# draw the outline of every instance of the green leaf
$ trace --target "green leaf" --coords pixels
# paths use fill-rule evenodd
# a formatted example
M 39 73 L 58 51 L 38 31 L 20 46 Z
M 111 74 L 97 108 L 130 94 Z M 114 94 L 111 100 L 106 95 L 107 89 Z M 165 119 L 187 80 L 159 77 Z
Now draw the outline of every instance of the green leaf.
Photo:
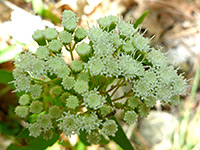
M 51 146 L 58 140 L 59 136 L 60 135 L 54 134 L 55 135 L 51 138 L 53 139 L 47 140 L 45 140 L 42 135 L 36 138 L 28 137 L 27 132 L 28 134 L 28 130 L 26 129 L 17 137 L 20 138 L 25 138 L 25 139 L 29 138 L 30 142 L 26 145 L 25 146 L 21 146 L 14 144 L 9 145 L 6 150 L 43 150 L 50 146 Z
M 6 84 L 13 89 L 15 89 L 14 85 L 12 84 L 10 84 L 8 83 L 14 80 L 12 73 L 12 72 L 1 69 L 0 70 L 0 83 Z
M 135 28 L 139 27 L 137 26 L 141 24 L 149 12 L 149 10 L 147 10 L 135 21 L 134 25 L 134 29 Z
M 118 130 L 115 135 L 113 138 L 113 136 L 109 136 L 109 138 L 117 143 L 122 149 L 127 150 L 134 150 L 134 148 L 129 140 L 126 135 L 123 129 L 117 120 L 116 117 L 112 117 L 111 119 L 112 119 L 116 122 L 118 126 Z
M 88 146 L 92 145 L 87 141 L 86 137 L 87 135 L 85 129 L 84 131 L 80 131 L 79 139 L 80 139 L 82 143 L 83 143 L 87 146 Z
M 75 146 L 75 150 L 86 150 L 86 146 L 83 144 L 85 143 L 83 143 L 79 140 L 77 144 Z
M 6 62 L 7 61 L 15 57 L 17 53 L 18 55 L 19 51 L 16 51 L 15 47 L 16 49 L 16 45 L 11 45 L 13 46 L 8 46 L 8 47 L 2 50 L 0 50 L 0 63 Z

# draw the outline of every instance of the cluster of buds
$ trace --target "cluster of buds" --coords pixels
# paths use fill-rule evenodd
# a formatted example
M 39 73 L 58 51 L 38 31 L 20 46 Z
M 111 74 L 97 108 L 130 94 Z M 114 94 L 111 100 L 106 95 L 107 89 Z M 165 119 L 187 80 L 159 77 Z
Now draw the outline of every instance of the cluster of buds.
M 92 144 L 97 144 L 100 140 L 102 136 L 114 136 L 118 130 L 118 125 L 112 118 L 119 109 L 123 110 L 123 119 L 128 125 L 136 122 L 138 117 L 146 117 L 151 107 L 159 100 L 163 103 L 177 104 L 181 95 L 186 93 L 186 81 L 182 75 L 178 75 L 177 71 L 173 67 L 168 65 L 169 59 L 161 52 L 161 48 L 157 49 L 151 47 L 149 39 L 144 37 L 139 28 L 134 28 L 133 24 L 118 19 L 118 17 L 112 16 L 105 17 L 98 20 L 98 27 L 91 27 L 84 29 L 81 27 L 77 27 L 78 17 L 74 12 L 65 10 L 63 13 L 62 23 L 64 30 L 59 32 L 54 28 L 48 28 L 44 30 L 38 30 L 34 32 L 33 39 L 37 42 L 39 46 L 36 53 L 25 52 L 19 56 L 15 63 L 16 67 L 13 72 L 15 80 L 13 81 L 17 92 L 24 91 L 25 93 L 20 97 L 19 102 L 20 105 L 16 107 L 15 111 L 18 116 L 27 120 L 27 118 L 34 115 L 36 119 L 27 123 L 27 127 L 31 136 L 37 137 L 41 134 L 47 139 L 51 138 L 54 132 L 64 133 L 67 137 L 84 131 L 87 135 L 87 140 Z M 119 88 L 127 85 L 131 85 L 131 89 L 118 97 L 113 97 Z M 67 65 L 63 59 L 63 51 L 69 51 L 71 56 L 72 62 Z M 81 58 L 74 60 L 73 54 L 74 49 Z

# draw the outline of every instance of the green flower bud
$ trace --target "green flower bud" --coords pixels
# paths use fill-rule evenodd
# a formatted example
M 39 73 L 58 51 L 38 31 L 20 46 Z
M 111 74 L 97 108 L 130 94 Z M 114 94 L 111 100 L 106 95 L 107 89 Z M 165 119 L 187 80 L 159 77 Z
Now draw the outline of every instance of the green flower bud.
M 94 113 L 89 113 L 91 114 L 86 114 L 83 116 L 81 121 L 80 124 L 82 128 L 82 130 L 86 130 L 86 132 L 90 134 L 92 130 L 98 130 L 101 122 L 101 120 L 99 120 L 98 116 Z
M 49 49 L 45 46 L 41 46 L 37 48 L 36 54 L 39 59 L 46 59 L 49 55 Z
M 100 113 L 102 117 L 105 117 L 111 112 L 112 108 L 112 107 L 108 105 L 105 105 L 100 108 Z
M 33 99 L 38 98 L 39 98 L 41 94 L 42 90 L 42 86 L 35 84 L 30 86 L 30 91 L 32 98 L 35 98 Z
M 28 115 L 29 111 L 28 107 L 26 106 L 17 106 L 15 109 L 15 111 L 16 115 L 22 118 L 24 118 Z
M 76 43 L 82 41 L 87 35 L 87 31 L 81 27 L 82 28 L 77 28 L 77 31 L 76 29 L 74 39 Z
M 92 130 L 91 133 L 86 136 L 87 140 L 90 144 L 98 144 L 100 142 L 101 138 L 100 134 L 98 130 Z
M 19 104 L 22 105 L 28 105 L 30 102 L 30 98 L 28 94 L 24 94 L 20 97 L 19 102 Z
M 30 112 L 34 113 L 35 114 L 39 114 L 43 109 L 43 108 L 42 104 L 43 106 L 42 102 L 38 101 L 33 101 L 30 106 Z
M 47 140 L 52 139 L 53 135 L 53 131 L 51 130 L 49 130 L 42 133 L 44 139 Z
M 63 21 L 62 19 L 62 24 L 65 30 L 71 33 L 76 29 L 77 25 L 77 21 L 74 19 L 64 19 Z
M 97 21 L 100 27 L 100 28 L 104 29 L 108 31 L 110 31 L 114 29 L 115 29 L 116 25 L 117 21 L 118 23 L 118 18 L 115 16 L 109 16 L 107 17 L 106 17 L 98 19 L 98 21 Z
M 69 90 L 73 88 L 75 81 L 74 77 L 70 77 L 66 76 L 68 77 L 63 78 L 62 83 L 61 83 L 65 89 Z
M 128 124 L 132 124 L 137 121 L 137 117 L 138 117 L 136 113 L 134 112 L 136 111 L 128 111 L 124 112 L 124 115 L 123 120 Z
M 66 106 L 71 109 L 74 109 L 79 106 L 79 101 L 77 97 L 77 96 L 72 95 L 68 97 L 66 101 Z
M 42 45 L 40 46 L 46 45 L 46 43 L 45 39 L 43 35 L 43 30 L 36 30 L 32 36 L 32 38 L 39 44 L 37 45 Z
M 57 39 L 58 33 L 56 29 L 54 28 L 48 28 L 44 30 L 43 34 L 46 39 L 46 40 L 51 41 L 49 40 Z
M 139 103 L 138 98 L 134 97 L 129 97 L 126 101 L 126 105 L 132 109 L 136 108 L 137 107 Z
M 89 80 L 89 73 L 87 72 L 80 72 L 78 75 L 77 80 L 84 80 L 82 81 L 88 82 Z
M 34 59 L 36 60 L 32 63 L 31 69 L 32 67 L 32 73 L 38 76 L 39 76 L 45 73 L 45 62 L 44 61 L 37 58 L 38 59 Z
M 43 130 L 43 131 L 47 131 L 52 128 L 53 128 L 51 118 L 50 119 L 49 115 L 45 114 L 47 115 L 40 115 L 38 118 L 37 122 Z
M 64 10 L 62 15 L 62 19 L 66 20 L 67 19 L 76 19 L 77 20 L 78 19 L 77 15 L 73 12 L 69 10 Z
M 53 41 L 49 42 L 49 44 L 48 48 L 53 52 L 60 52 L 62 48 L 63 45 L 62 44 L 59 40 L 51 40 Z
M 92 51 L 90 46 L 86 43 L 82 42 L 84 43 L 79 44 L 76 48 L 76 51 L 81 58 L 82 61 L 87 62 L 89 58 L 90 54 L 91 56 L 91 51 Z
M 65 65 L 65 63 L 63 59 L 59 57 L 50 57 L 46 63 L 46 64 L 49 68 L 50 72 L 52 69 L 54 74 L 54 72 L 58 73 L 59 72 L 55 72 L 59 70 L 60 66 Z
M 144 103 L 145 103 L 147 107 L 152 107 L 156 104 L 156 100 L 157 100 L 155 96 L 150 96 L 152 95 L 148 96 L 147 96 L 145 101 L 144 99 Z
M 82 80 L 77 80 L 74 85 L 74 89 L 78 94 L 82 94 L 88 91 L 89 88 L 88 84 L 89 83 Z
M 42 130 L 40 127 L 41 126 L 37 123 L 32 123 L 34 124 L 30 124 L 28 125 L 29 135 L 35 137 L 39 136 L 41 134 Z
M 113 120 L 109 120 L 107 119 L 103 124 L 103 126 L 101 130 L 101 133 L 104 135 L 111 136 L 115 136 L 116 131 L 117 133 L 118 127 L 115 121 Z
M 144 118 L 147 117 L 148 113 L 149 115 L 150 107 L 148 107 L 144 104 L 140 104 L 138 108 L 138 110 L 140 117 Z
M 61 114 L 61 108 L 60 110 L 59 106 L 53 106 L 49 108 L 49 116 L 52 118 L 59 118 Z
M 67 92 L 64 93 L 60 96 L 61 102 L 65 103 L 67 99 L 71 94 Z
M 73 38 L 71 33 L 70 33 L 66 31 L 61 31 L 59 34 L 59 38 L 63 44 L 70 44 L 72 42 L 72 38 Z
M 51 88 L 52 93 L 56 96 L 60 96 L 63 92 L 62 87 L 60 86 L 55 86 Z
M 69 67 L 67 65 L 63 64 L 61 65 L 55 69 L 55 74 L 57 74 L 59 78 L 63 78 L 67 76 L 69 76 L 69 75 L 71 71 Z
M 70 66 L 72 70 L 72 71 L 76 72 L 80 72 L 83 68 L 83 65 L 81 61 L 77 60 L 73 60 L 70 65 Z

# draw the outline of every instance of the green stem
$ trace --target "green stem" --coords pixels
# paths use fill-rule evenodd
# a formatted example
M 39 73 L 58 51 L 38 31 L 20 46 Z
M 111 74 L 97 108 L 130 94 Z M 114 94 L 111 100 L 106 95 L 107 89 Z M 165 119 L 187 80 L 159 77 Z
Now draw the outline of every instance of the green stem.
M 125 80 L 123 79 L 124 80 L 120 79 L 117 83 L 116 85 L 115 88 L 117 88 L 113 92 L 112 94 L 111 97 L 113 97 L 114 94 L 116 93 L 120 86 L 122 86 L 124 84 Z M 122 82 L 121 81 L 122 81 Z M 121 82 L 121 83 L 120 83 Z
M 123 98 L 133 96 L 135 94 L 130 90 L 129 92 L 121 96 L 111 100 L 113 102 L 114 102 Z

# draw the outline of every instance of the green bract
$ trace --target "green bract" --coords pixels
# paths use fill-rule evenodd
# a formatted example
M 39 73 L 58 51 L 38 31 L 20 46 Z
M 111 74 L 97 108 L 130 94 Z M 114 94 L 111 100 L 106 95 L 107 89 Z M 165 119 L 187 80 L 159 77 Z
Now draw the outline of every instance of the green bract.
M 137 121 L 137 116 L 146 117 L 151 109 L 159 99 L 163 104 L 178 104 L 180 96 L 186 94 L 187 84 L 186 80 L 174 67 L 169 65 L 169 61 L 164 52 L 163 54 L 161 48 L 156 49 L 150 46 L 150 40 L 144 37 L 139 28 L 134 28 L 134 25 L 114 16 L 109 16 L 101 18 L 97 21 L 98 26 L 87 29 L 80 27 L 77 28 L 78 16 L 71 11 L 64 10 L 62 18 L 62 23 L 64 31 L 59 32 L 54 28 L 48 28 L 44 30 L 38 30 L 34 32 L 33 39 L 37 42 L 39 46 L 35 54 L 28 52 L 19 55 L 15 63 L 16 68 L 13 70 L 14 84 L 17 92 L 26 92 L 20 97 L 19 102 L 20 106 L 16 107 L 15 111 L 17 115 L 22 118 L 32 115 L 37 116 L 35 121 L 27 125 L 30 135 L 36 137 L 42 134 L 45 139 L 50 139 L 55 129 L 57 133 L 64 133 L 67 137 L 76 134 L 81 134 L 82 137 L 92 144 L 98 144 L 101 136 L 111 136 L 119 135 L 122 130 L 119 123 L 114 118 L 115 113 L 120 109 L 123 111 L 123 119 L 127 124 L 131 124 Z M 131 87 L 119 96 L 115 93 L 123 86 Z M 71 61 L 64 61 L 63 52 L 68 51 L 71 56 Z M 74 49 L 80 57 L 80 59 L 74 59 Z

